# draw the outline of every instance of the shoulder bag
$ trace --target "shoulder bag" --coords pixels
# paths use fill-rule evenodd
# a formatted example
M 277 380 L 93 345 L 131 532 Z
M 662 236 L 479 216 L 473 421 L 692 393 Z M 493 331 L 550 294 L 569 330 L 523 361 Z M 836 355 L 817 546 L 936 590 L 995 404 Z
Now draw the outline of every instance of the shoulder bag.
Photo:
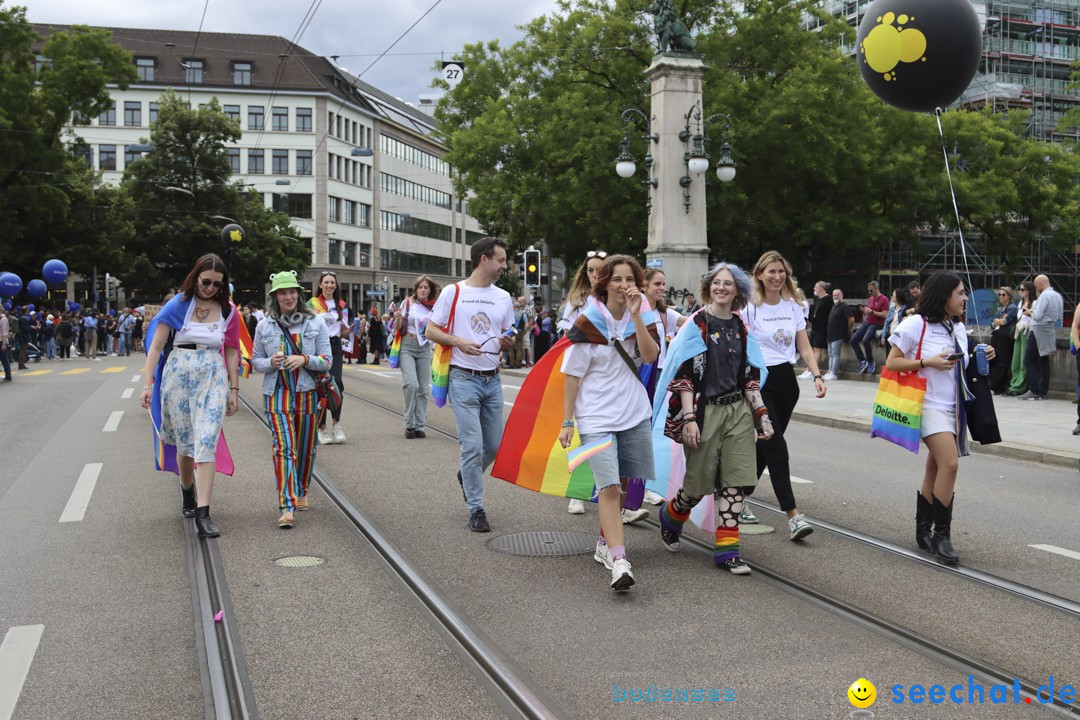
M 304 366 L 304 370 L 309 373 L 314 381 L 320 408 L 327 409 L 333 413 L 339 411 L 342 403 L 342 396 L 334 378 L 329 372 L 323 371 L 319 372 L 313 371 Z M 295 343 L 287 327 L 279 321 L 278 324 L 282 331 L 285 339 L 288 344 L 292 354 L 303 355 Z
M 875 401 L 870 436 L 883 438 L 918 455 L 921 439 L 921 416 L 927 383 L 926 379 L 919 376 L 917 372 L 897 372 L 883 366 Z M 925 317 L 915 360 L 920 360 L 922 347 L 927 325 Z

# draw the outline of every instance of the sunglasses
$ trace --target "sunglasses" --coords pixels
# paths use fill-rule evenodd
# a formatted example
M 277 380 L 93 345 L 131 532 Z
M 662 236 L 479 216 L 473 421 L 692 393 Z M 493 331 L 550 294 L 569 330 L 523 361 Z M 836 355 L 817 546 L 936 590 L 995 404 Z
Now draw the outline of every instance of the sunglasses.
M 330 271 L 323 271 L 320 277 L 323 278 L 327 276 L 331 276 L 335 278 L 336 278 L 336 272 Z
M 587 259 L 598 258 L 603 260 L 607 258 L 609 254 L 604 251 L 588 251 L 586 255 Z
M 204 278 L 200 278 L 200 284 L 205 288 L 212 288 L 219 289 L 225 284 L 221 281 L 216 281 Z
M 1000 292 L 999 291 L 998 296 L 1004 297 L 1008 294 L 1004 292 Z

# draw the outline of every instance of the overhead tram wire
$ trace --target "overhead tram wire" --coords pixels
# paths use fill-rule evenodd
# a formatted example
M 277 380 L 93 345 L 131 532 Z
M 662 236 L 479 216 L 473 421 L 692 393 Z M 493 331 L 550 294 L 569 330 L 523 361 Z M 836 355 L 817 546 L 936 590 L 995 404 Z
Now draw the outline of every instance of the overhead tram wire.
M 208 8 L 209 0 L 205 0 L 204 7 L 200 21 L 192 51 L 192 60 L 196 53 L 205 19 Z M 191 105 L 191 84 L 189 81 L 188 86 L 188 104 Z M 184 64 L 181 60 L 182 66 Z

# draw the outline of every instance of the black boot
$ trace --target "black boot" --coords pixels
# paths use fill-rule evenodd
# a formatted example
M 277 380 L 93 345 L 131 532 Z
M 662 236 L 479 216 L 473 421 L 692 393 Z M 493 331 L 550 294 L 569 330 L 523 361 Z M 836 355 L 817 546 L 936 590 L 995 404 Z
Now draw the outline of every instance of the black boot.
M 916 531 L 915 536 L 918 547 L 928 552 L 933 553 L 931 542 L 933 522 L 933 505 L 917 490 Z
M 944 506 L 938 498 L 933 496 L 933 506 L 934 530 L 931 540 L 932 552 L 948 564 L 956 564 L 959 559 L 953 548 L 950 537 L 953 502 L 954 498 L 952 498 L 949 506 Z
M 210 519 L 208 506 L 197 507 L 195 520 L 200 536 L 207 537 L 218 537 L 220 532 Z
M 182 498 L 183 499 L 182 510 L 183 517 L 188 518 L 194 517 L 196 513 L 196 497 L 194 484 L 188 488 L 181 486 Z

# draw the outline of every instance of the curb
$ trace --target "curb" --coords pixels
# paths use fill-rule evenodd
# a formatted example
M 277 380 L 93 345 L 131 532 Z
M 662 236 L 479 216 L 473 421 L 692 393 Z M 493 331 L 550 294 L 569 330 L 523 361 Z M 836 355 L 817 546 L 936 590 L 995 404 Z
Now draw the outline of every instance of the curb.
M 1004 442 L 991 445 L 982 445 L 973 441 L 969 443 L 969 448 L 972 452 L 1013 459 L 1069 468 L 1077 467 L 1080 462 L 1080 454 L 1069 454 L 1058 452 L 1037 450 Z M 792 420 L 815 425 L 851 431 L 869 433 L 870 424 L 866 422 L 799 412 L 793 412 Z

